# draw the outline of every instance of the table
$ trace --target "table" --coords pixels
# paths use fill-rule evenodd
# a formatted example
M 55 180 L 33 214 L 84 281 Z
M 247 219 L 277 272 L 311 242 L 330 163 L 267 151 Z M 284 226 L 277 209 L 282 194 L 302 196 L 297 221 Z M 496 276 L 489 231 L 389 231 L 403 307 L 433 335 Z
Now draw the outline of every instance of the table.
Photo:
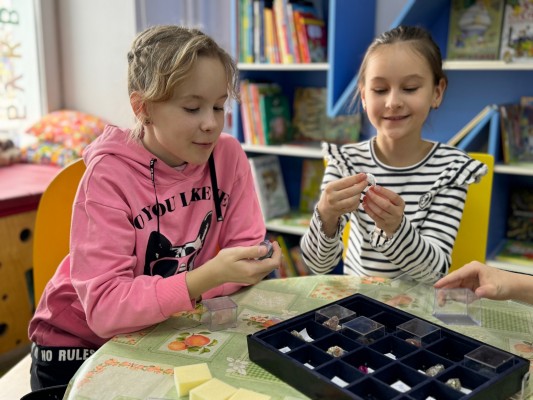
M 238 305 L 238 327 L 225 331 L 209 332 L 202 323 L 202 306 L 191 312 L 181 313 L 158 325 L 130 334 L 116 336 L 103 346 L 86 361 L 70 382 L 65 399 L 145 399 L 149 398 L 178 399 L 173 380 L 173 366 L 207 362 L 214 376 L 236 387 L 241 387 L 271 395 L 273 400 L 282 399 L 287 400 L 308 399 L 302 394 L 250 361 L 248 357 L 246 336 L 273 324 L 355 293 L 361 293 L 399 308 L 436 324 L 443 324 L 432 316 L 434 290 L 429 286 L 408 281 L 335 275 L 323 275 L 281 279 L 265 280 L 254 286 L 246 288 L 231 296 Z M 483 326 L 446 326 L 463 334 L 521 356 L 533 361 L 533 308 L 516 302 L 483 300 Z

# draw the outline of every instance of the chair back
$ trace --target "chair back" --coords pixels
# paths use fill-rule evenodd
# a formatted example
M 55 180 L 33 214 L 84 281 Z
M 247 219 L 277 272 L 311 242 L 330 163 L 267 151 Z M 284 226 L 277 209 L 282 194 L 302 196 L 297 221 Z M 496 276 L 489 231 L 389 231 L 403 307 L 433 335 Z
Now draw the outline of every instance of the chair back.
M 45 190 L 40 200 L 37 211 L 35 223 L 33 245 L 33 270 L 34 300 L 37 305 L 47 283 L 53 275 L 61 261 L 69 252 L 69 246 L 72 211 L 72 207 L 79 183 L 86 168 L 83 160 L 79 159 L 61 170 Z
M 484 163 L 488 168 L 488 173 L 477 183 L 469 185 L 467 196 L 460 225 L 452 253 L 452 260 L 450 272 L 459 268 L 472 261 L 486 262 L 487 243 L 490 215 L 490 210 L 494 169 L 494 158 L 491 154 L 477 153 L 468 153 L 472 158 Z

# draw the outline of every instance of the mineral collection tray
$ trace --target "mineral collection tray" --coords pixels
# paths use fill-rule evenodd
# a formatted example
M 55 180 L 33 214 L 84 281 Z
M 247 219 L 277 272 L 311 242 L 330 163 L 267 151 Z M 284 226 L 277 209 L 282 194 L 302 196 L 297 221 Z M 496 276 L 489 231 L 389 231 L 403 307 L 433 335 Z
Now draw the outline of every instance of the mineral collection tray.
M 487 400 L 504 400 L 522 389 L 524 377 L 529 369 L 529 361 L 387 305 L 361 294 L 356 294 L 323 307 L 302 314 L 247 336 L 250 359 L 271 373 L 313 399 L 408 400 L 472 399 Z

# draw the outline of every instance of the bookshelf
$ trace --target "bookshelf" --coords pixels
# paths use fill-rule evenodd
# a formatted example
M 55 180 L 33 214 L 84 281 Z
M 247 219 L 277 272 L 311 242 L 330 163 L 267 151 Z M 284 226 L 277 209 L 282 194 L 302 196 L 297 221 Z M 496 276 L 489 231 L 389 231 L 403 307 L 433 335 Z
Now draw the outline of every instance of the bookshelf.
M 383 1 L 323 0 L 323 11 L 328 23 L 328 54 L 327 63 L 315 64 L 239 64 L 242 79 L 261 80 L 272 80 L 280 83 L 289 100 L 296 86 L 326 86 L 328 93 L 328 113 L 332 116 L 345 113 L 357 84 L 356 71 L 366 48 L 376 33 L 375 21 L 381 17 L 380 13 L 387 12 Z M 533 95 L 533 92 L 525 92 L 526 82 L 533 82 L 533 63 L 507 63 L 503 61 L 445 61 L 444 66 L 449 78 L 449 85 L 441 108 L 431 116 L 424 129 L 423 136 L 427 139 L 446 142 L 488 104 L 515 102 L 523 95 Z M 533 169 L 503 165 L 499 132 L 499 117 L 496 113 L 476 127 L 474 137 L 459 146 L 468 151 L 486 151 L 494 155 L 496 162 L 488 240 L 487 263 L 505 269 L 528 274 L 527 268 L 508 264 L 504 266 L 491 260 L 494 251 L 505 237 L 507 211 L 510 189 L 515 185 L 533 187 Z M 402 8 L 392 19 L 391 27 L 403 24 L 422 25 L 430 31 L 446 57 L 450 0 L 405 0 Z M 256 146 L 242 144 L 245 151 L 251 154 L 258 153 L 278 154 L 282 160 L 282 166 L 294 170 L 299 164 L 297 158 L 322 158 L 320 149 L 288 146 Z M 293 172 L 284 177 L 292 205 L 297 204 L 299 177 Z M 233 134 L 242 141 L 242 127 L 240 123 L 239 111 L 235 106 Z M 235 31 L 237 0 L 232 1 L 233 10 L 232 31 Z M 283 232 L 284 226 L 268 226 L 268 228 Z M 369 129 L 364 132 L 367 136 L 374 133 Z

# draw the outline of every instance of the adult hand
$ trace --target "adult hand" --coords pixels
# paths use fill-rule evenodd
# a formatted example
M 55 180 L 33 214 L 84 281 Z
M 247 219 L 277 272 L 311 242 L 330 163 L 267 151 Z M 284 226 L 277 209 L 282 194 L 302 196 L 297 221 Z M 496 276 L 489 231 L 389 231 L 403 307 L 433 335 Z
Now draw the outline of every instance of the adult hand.
M 394 234 L 401 224 L 405 207 L 405 203 L 401 196 L 390 190 L 381 186 L 372 186 L 368 188 L 362 202 L 363 208 L 367 214 L 375 223 L 376 227 L 384 231 L 388 236 L 392 236 Z
M 521 279 L 517 275 L 510 272 L 491 267 L 476 261 L 473 261 L 437 281 L 434 285 L 435 288 L 466 288 L 472 290 L 477 296 L 495 300 L 507 300 L 513 298 L 513 280 Z

